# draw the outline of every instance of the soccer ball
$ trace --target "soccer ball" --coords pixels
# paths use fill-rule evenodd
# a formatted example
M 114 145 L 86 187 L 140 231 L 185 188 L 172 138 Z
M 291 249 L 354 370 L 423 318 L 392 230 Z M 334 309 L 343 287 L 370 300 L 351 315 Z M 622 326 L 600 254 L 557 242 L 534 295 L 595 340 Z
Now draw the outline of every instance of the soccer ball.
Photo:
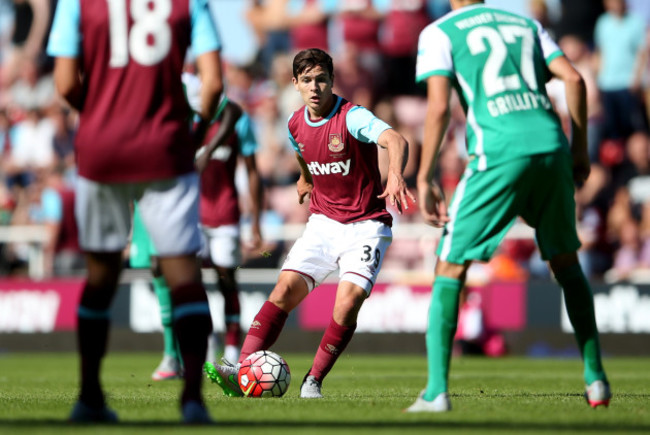
M 250 354 L 241 364 L 237 378 L 241 389 L 246 397 L 280 397 L 286 392 L 289 386 L 291 378 L 289 367 L 282 357 L 272 351 L 264 350 Z

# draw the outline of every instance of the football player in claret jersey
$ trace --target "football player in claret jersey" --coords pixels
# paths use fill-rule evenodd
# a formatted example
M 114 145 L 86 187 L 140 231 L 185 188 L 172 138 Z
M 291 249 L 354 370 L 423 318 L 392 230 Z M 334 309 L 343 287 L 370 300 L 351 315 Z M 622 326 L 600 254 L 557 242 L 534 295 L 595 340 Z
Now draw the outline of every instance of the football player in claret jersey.
M 418 181 L 419 203 L 425 222 L 444 229 L 439 245 L 426 338 L 428 361 L 428 385 L 407 412 L 443 412 L 451 409 L 448 393 L 448 377 L 452 342 L 457 322 L 459 294 L 471 261 L 488 261 L 516 217 L 520 216 L 535 229 L 537 242 L 543 258 L 548 261 L 556 279 L 562 288 L 567 309 L 584 362 L 585 397 L 592 407 L 609 404 L 611 393 L 602 364 L 591 289 L 578 261 L 576 252 L 580 245 L 576 232 L 574 182 L 583 183 L 590 171 L 586 137 L 586 94 L 584 81 L 538 22 L 506 11 L 485 6 L 481 0 L 450 0 L 452 11 L 424 29 L 420 36 L 415 80 L 427 84 L 428 105 Z M 470 160 L 448 209 L 433 179 L 439 150 L 449 121 L 451 86 L 456 88 L 467 116 L 467 143 Z M 545 84 L 552 74 L 565 83 L 573 136 L 569 144 L 546 93 Z
M 59 0 L 47 52 L 56 58 L 54 76 L 57 91 L 81 113 L 75 144 L 78 172 L 76 211 L 81 245 L 86 254 L 88 273 L 78 309 L 78 338 L 81 363 L 81 385 L 79 398 L 69 418 L 77 422 L 110 422 L 118 420 L 116 414 L 107 407 L 100 381 L 100 367 L 106 348 L 110 319 L 109 308 L 117 287 L 131 220 L 130 203 L 137 200 L 142 219 L 158 253 L 162 272 L 171 290 L 174 327 L 185 367 L 184 384 L 180 399 L 183 422 L 208 424 L 211 420 L 201 398 L 202 367 L 206 354 L 207 338 L 212 329 L 209 307 L 196 258 L 200 243 L 198 221 L 199 185 L 194 166 L 195 149 L 215 111 L 222 88 L 219 38 L 205 0 L 113 0 L 106 2 L 89 2 L 77 0 Z M 192 45 L 203 80 L 199 129 L 193 135 L 188 126 L 190 109 L 184 96 L 181 75 L 187 48 Z
M 321 387 L 323 380 L 351 339 L 355 329 L 359 310 L 373 287 L 385 253 L 392 240 L 392 218 L 386 209 L 386 198 L 401 212 L 413 199 L 401 174 L 408 155 L 408 144 L 402 136 L 366 109 L 355 105 L 332 93 L 334 74 L 331 56 L 319 49 L 307 49 L 298 53 L 293 59 L 293 84 L 306 104 L 291 116 L 288 123 L 289 133 L 302 172 L 296 187 L 300 204 L 309 197 L 311 214 L 304 233 L 293 246 L 282 268 L 277 284 L 255 318 L 242 345 L 239 363 L 255 351 L 269 349 L 276 341 L 290 312 L 334 270 L 339 269 L 339 282 L 332 318 L 301 387 L 300 396 L 304 398 L 322 398 Z M 225 362 L 211 374 L 227 395 L 240 396 L 244 394 L 236 382 L 238 365 Z M 388 180 L 384 190 L 381 186 L 376 144 L 387 150 L 389 157 Z

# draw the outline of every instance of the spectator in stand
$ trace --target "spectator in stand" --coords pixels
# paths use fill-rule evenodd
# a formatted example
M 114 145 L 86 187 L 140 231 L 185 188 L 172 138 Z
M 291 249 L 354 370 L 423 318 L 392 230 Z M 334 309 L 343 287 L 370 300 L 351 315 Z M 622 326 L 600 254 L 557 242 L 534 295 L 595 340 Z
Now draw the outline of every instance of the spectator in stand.
M 44 225 L 48 236 L 47 241 L 44 245 L 45 265 L 45 276 L 68 276 L 76 272 L 82 271 L 84 265 L 83 256 L 78 243 L 78 232 L 74 214 L 74 190 L 65 184 L 62 174 L 63 166 L 55 165 L 50 168 L 43 168 L 35 171 L 35 181 L 29 188 L 30 203 L 29 208 L 29 224 Z
M 336 12 L 337 4 L 337 0 L 289 0 L 286 11 L 286 22 L 289 29 L 292 51 L 298 51 L 310 48 L 319 48 L 325 50 L 329 50 L 329 42 L 328 27 L 330 17 Z
M 603 13 L 604 9 L 602 3 L 598 0 L 561 0 L 561 17 L 556 27 L 557 37 L 560 38 L 566 34 L 573 34 L 579 36 L 582 40 L 586 41 L 589 46 L 593 48 L 594 38 L 594 28 L 599 16 Z
M 0 77 L 0 89 L 10 86 L 18 76 L 25 62 L 43 65 L 44 51 L 52 15 L 51 4 L 50 0 L 13 0 L 14 6 L 14 27 L 11 39 L 11 48 L 7 57 L 3 62 Z
M 598 83 L 605 112 L 605 138 L 626 139 L 634 134 L 643 135 L 647 141 L 648 125 L 647 117 L 641 94 L 643 76 L 647 62 L 646 27 L 643 19 L 627 12 L 625 0 L 603 0 L 606 12 L 599 17 L 595 28 L 596 60 L 598 67 Z
M 381 31 L 381 47 L 384 59 L 384 81 L 382 82 L 385 94 L 390 96 L 399 95 L 423 95 L 423 89 L 417 86 L 412 79 L 415 74 L 415 67 L 418 38 L 422 29 L 431 22 L 432 18 L 428 15 L 427 0 L 390 0 L 390 6 L 386 14 Z
M 35 109 L 46 109 L 53 105 L 55 96 L 54 83 L 51 74 L 43 74 L 38 65 L 35 61 L 26 58 L 21 61 L 17 79 L 9 89 L 9 106 L 21 111 Z
M 54 153 L 53 142 L 55 130 L 54 125 L 50 119 L 43 116 L 39 109 L 31 109 L 24 120 L 14 125 L 11 134 L 11 149 L 4 168 L 7 185 L 19 195 L 21 189 L 28 186 L 33 178 L 33 170 L 51 165 L 54 161 Z
M 356 45 L 351 43 L 345 43 L 337 59 L 337 79 L 334 88 L 336 93 L 356 104 L 366 107 L 374 107 L 376 76 L 372 69 L 365 68 L 362 63 L 359 51 Z M 374 71 L 379 70 L 375 67 Z
M 357 61 L 363 69 L 374 73 L 380 69 L 381 63 L 379 41 L 378 36 L 380 26 L 386 11 L 380 6 L 385 2 L 374 0 L 339 0 L 339 12 L 337 16 L 337 23 L 340 27 L 344 46 L 355 53 L 358 57 Z M 346 73 L 339 71 L 338 77 L 344 77 Z

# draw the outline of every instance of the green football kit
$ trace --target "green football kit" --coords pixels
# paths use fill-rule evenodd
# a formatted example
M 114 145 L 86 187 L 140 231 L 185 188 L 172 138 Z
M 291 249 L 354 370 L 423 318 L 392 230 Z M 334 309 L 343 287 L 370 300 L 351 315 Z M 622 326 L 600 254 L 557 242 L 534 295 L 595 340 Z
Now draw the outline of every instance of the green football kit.
M 543 258 L 548 259 L 559 253 L 573 252 L 580 246 L 575 229 L 575 209 L 571 159 L 568 142 L 545 90 L 545 84 L 551 75 L 546 65 L 563 53 L 537 22 L 509 12 L 478 4 L 454 11 L 425 28 L 421 34 L 417 62 L 416 81 L 424 83 L 429 76 L 438 75 L 449 77 L 458 94 L 467 118 L 467 147 L 470 160 L 450 205 L 450 222 L 445 228 L 438 252 L 441 259 L 462 265 L 467 260 L 488 261 L 516 217 L 520 216 L 536 229 L 536 235 Z

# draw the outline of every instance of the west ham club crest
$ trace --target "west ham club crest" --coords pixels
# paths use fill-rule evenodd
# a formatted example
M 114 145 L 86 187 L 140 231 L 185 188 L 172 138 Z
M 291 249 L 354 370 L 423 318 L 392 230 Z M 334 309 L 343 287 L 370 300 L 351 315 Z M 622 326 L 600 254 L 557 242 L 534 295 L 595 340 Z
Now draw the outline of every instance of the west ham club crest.
M 343 142 L 340 134 L 330 134 L 329 136 L 329 140 L 328 147 L 330 151 L 335 152 L 341 152 L 344 148 L 344 144 Z

